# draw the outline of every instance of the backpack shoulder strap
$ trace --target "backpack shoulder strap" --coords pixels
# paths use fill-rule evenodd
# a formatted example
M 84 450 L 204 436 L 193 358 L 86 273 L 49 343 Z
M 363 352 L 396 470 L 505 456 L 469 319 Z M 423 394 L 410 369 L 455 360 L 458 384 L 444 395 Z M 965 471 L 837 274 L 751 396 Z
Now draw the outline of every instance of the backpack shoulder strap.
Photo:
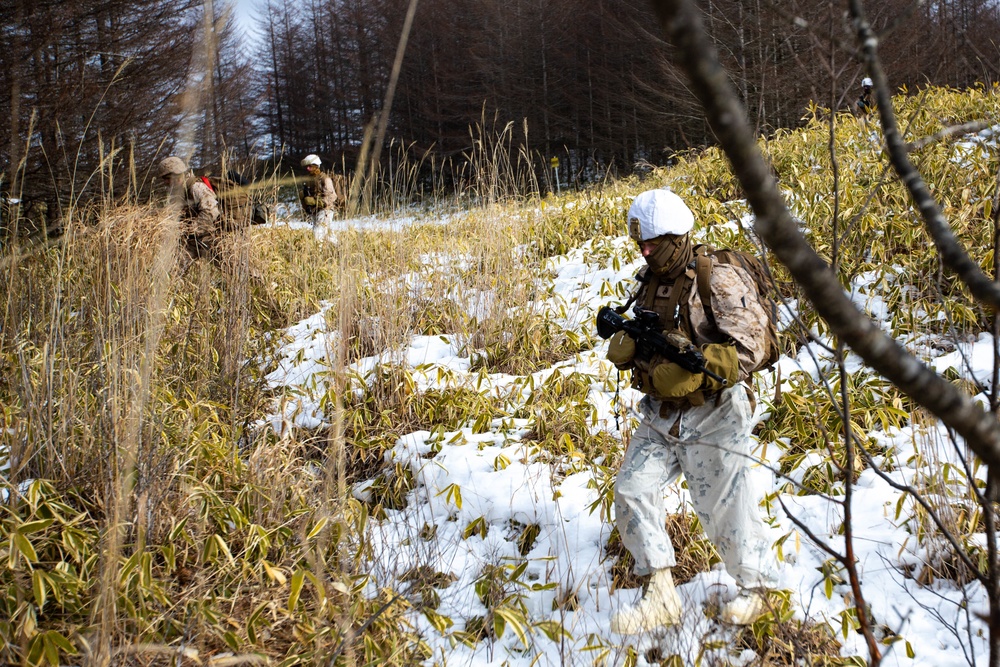
M 689 267 L 676 280 L 670 291 L 667 307 L 667 311 L 672 319 L 671 327 L 681 328 L 690 340 L 692 336 L 687 315 L 687 301 L 695 276 Z
M 697 284 L 699 294 L 706 317 L 713 328 L 718 329 L 711 303 L 711 284 L 712 262 L 710 254 L 713 251 L 705 246 L 700 246 L 699 249 L 705 248 L 705 252 L 697 252 L 695 256 Z

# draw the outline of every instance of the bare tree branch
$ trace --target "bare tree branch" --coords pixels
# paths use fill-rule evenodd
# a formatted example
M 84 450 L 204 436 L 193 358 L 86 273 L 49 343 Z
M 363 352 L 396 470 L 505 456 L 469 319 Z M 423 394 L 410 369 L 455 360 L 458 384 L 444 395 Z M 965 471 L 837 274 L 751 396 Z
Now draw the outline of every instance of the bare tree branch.
M 848 392 L 848 374 L 846 369 L 843 345 L 839 345 L 837 351 L 837 362 L 841 379 L 840 386 L 843 415 L 846 466 L 844 510 L 844 550 L 843 564 L 847 572 L 854 600 L 855 609 L 860 629 L 864 636 L 869 650 L 869 664 L 873 667 L 878 667 L 881 663 L 882 655 L 872 628 L 872 621 L 861 584 L 854 547 L 853 499 L 854 481 L 855 440 L 851 426 L 850 399 Z
M 651 0 L 665 35 L 678 49 L 680 63 L 691 80 L 692 88 L 705 110 L 708 121 L 726 154 L 756 216 L 755 229 L 776 256 L 788 269 L 807 297 L 835 334 L 839 336 L 874 369 L 960 434 L 974 451 L 988 464 L 1000 464 L 1000 427 L 995 418 L 918 360 L 861 313 L 844 293 L 835 275 L 827 264 L 811 247 L 800 233 L 778 190 L 768 165 L 758 149 L 744 112 L 718 60 L 713 44 L 705 32 L 698 9 L 691 0 Z M 1000 287 L 983 275 L 989 286 L 988 293 L 1000 298 Z
M 978 132 L 992 125 L 984 121 L 972 121 L 964 124 L 950 126 L 932 135 L 910 142 L 906 144 L 906 149 L 909 153 L 941 140 L 949 138 L 956 135 Z

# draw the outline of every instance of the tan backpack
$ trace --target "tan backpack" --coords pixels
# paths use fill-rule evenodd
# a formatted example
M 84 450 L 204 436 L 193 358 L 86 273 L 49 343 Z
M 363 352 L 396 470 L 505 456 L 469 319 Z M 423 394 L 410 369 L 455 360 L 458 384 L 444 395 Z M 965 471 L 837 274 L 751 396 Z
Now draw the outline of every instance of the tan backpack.
M 241 183 L 231 178 L 223 176 L 201 176 L 200 178 L 216 194 L 225 225 L 229 230 L 251 225 L 265 224 L 271 221 L 273 213 L 270 207 L 257 192 L 250 188 L 248 182 Z
M 761 363 L 750 371 L 755 372 L 759 370 L 772 368 L 781 356 L 781 351 L 778 335 L 777 289 L 769 272 L 760 260 L 755 255 L 735 249 L 716 249 L 706 245 L 695 246 L 696 271 L 699 294 L 706 315 L 712 326 L 716 326 L 715 317 L 711 302 L 711 274 L 713 263 L 710 258 L 714 256 L 721 263 L 736 265 L 744 269 L 754 279 L 756 297 L 768 316 L 768 322 L 765 328 L 767 354 Z

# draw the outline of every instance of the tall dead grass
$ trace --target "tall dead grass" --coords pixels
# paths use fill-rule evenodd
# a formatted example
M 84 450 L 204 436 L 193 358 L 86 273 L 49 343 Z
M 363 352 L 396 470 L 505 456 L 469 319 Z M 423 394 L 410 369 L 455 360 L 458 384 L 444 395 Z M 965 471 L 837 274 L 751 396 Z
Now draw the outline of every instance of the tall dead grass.
M 390 362 L 415 334 L 452 334 L 489 370 L 528 372 L 585 345 L 544 324 L 533 304 L 543 296 L 532 277 L 555 248 L 589 232 L 584 224 L 567 226 L 520 207 L 532 178 L 523 160 L 509 159 L 509 127 L 494 136 L 480 135 L 469 191 L 457 197 L 480 203 L 469 215 L 382 231 L 346 231 L 331 245 L 288 228 L 252 228 L 226 235 L 217 260 L 184 261 L 176 218 L 166 209 L 106 198 L 83 224 L 68 224 L 59 242 L 28 247 L 4 246 L 0 277 L 6 288 L 0 299 L 0 398 L 3 405 L 0 453 L 8 463 L 2 519 L 10 566 L 1 577 L 0 662 L 56 665 L 74 655 L 88 664 L 149 663 L 223 653 L 256 654 L 283 664 L 333 660 L 409 664 L 426 650 L 401 619 L 407 603 L 391 591 L 374 597 L 365 592 L 366 522 L 381 509 L 360 503 L 347 492 L 356 467 L 381 459 L 378 450 L 415 423 L 459 425 L 482 414 L 500 414 L 501 406 L 468 400 L 468 394 L 423 397 L 407 381 L 375 383 L 350 371 L 352 361 L 387 350 Z M 323 432 L 277 434 L 262 426 L 279 397 L 264 379 L 284 326 L 317 310 L 330 302 L 327 360 L 330 394 Z M 396 208 L 418 190 L 416 165 L 395 163 L 382 210 Z M 382 493 L 386 503 L 404 502 L 407 480 L 397 477 Z

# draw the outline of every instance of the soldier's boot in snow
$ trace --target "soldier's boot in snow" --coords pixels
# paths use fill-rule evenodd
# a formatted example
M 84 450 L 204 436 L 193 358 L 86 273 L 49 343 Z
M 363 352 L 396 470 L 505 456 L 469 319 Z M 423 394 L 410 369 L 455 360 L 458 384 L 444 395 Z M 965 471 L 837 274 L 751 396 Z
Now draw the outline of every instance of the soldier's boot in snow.
M 748 625 L 754 622 L 766 610 L 767 598 L 765 589 L 742 589 L 736 598 L 724 605 L 721 611 L 721 618 L 724 622 L 736 625 Z
M 629 635 L 637 634 L 655 629 L 655 628 L 677 624 L 681 620 L 682 608 L 681 599 L 675 588 L 670 568 L 653 571 L 647 589 L 643 597 L 636 606 L 623 609 L 614 614 L 611 619 L 611 629 L 614 633 Z

